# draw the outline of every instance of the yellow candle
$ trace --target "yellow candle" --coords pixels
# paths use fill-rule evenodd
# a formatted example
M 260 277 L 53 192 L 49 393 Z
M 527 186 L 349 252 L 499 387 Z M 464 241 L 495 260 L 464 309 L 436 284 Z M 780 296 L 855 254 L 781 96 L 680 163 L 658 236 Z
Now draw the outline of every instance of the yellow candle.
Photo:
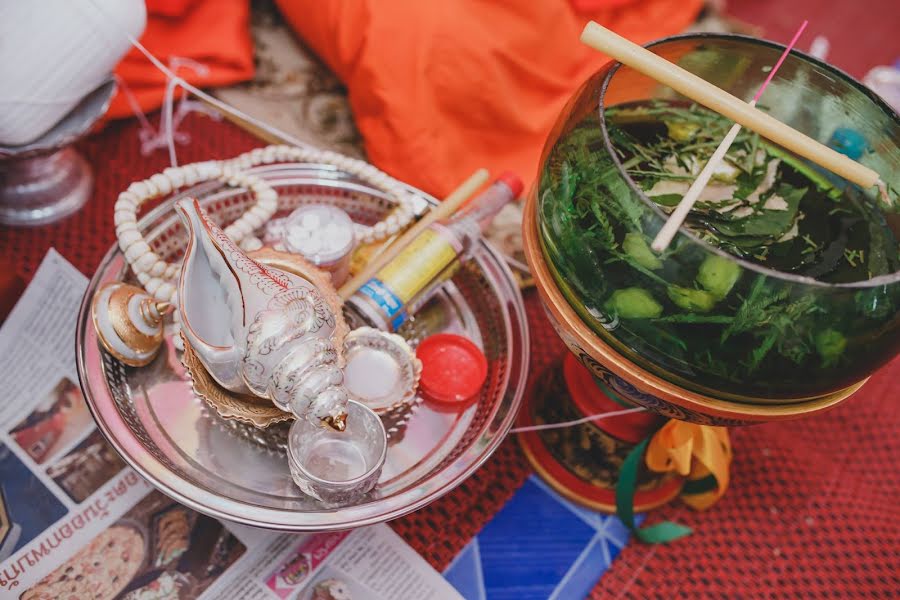
M 338 294 L 345 300 L 351 296 L 364 284 L 395 257 L 433 223 L 444 220 L 449 217 L 485 183 L 489 177 L 488 170 L 481 168 L 474 173 L 437 206 L 433 208 L 405 233 L 378 255 L 359 273 L 341 287 Z

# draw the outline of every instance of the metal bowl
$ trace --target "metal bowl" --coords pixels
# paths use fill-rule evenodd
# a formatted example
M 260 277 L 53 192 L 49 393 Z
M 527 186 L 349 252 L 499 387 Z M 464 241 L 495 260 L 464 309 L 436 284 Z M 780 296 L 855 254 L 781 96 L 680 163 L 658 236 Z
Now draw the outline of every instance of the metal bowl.
M 15 226 L 37 226 L 57 221 L 80 209 L 90 196 L 94 181 L 92 167 L 71 145 L 88 133 L 91 128 L 106 112 L 116 90 L 116 81 L 111 77 L 91 92 L 54 127 L 36 140 L 22 146 L 8 146 L 0 144 L 0 223 Z
M 101 431 L 129 465 L 164 493 L 200 512 L 216 517 L 256 526 L 289 531 L 320 531 L 357 527 L 392 519 L 424 506 L 454 488 L 483 463 L 498 446 L 514 421 L 524 390 L 528 360 L 528 336 L 523 303 L 515 281 L 501 257 L 487 243 L 481 243 L 474 256 L 425 308 L 427 316 L 409 326 L 410 344 L 430 333 L 451 332 L 466 336 L 483 349 L 489 361 L 489 373 L 478 401 L 453 413 L 425 402 L 414 402 L 402 417 L 402 431 L 391 434 L 384 469 L 375 490 L 357 504 L 329 509 L 305 495 L 293 484 L 284 450 L 284 430 L 278 426 L 263 430 L 221 418 L 194 394 L 169 331 L 161 353 L 148 367 L 128 368 L 103 350 L 90 323 L 90 302 L 95 290 L 108 281 L 135 279 L 117 246 L 112 248 L 100 264 L 85 293 L 77 326 L 77 366 L 84 397 Z M 279 190 L 279 214 L 286 214 L 302 204 L 328 202 L 339 206 L 359 222 L 374 223 L 392 207 L 384 195 L 327 165 L 267 165 L 251 170 Z M 189 189 L 149 212 L 139 224 L 153 250 L 170 261 L 180 258 L 187 237 L 171 207 L 177 197 L 196 196 L 215 220 L 225 223 L 232 221 L 253 202 L 249 192 L 212 182 Z

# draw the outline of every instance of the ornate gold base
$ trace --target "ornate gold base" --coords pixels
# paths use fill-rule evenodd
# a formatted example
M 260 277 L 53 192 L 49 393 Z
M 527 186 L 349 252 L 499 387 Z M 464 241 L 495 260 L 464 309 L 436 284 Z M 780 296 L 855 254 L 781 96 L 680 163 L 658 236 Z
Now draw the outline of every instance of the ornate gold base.
M 222 418 L 235 420 L 252 425 L 258 428 L 266 428 L 275 424 L 293 420 L 293 415 L 280 410 L 270 402 L 258 397 L 247 394 L 236 394 L 220 386 L 209 374 L 186 339 L 182 336 L 185 348 L 182 358 L 182 362 L 191 378 L 194 392 Z

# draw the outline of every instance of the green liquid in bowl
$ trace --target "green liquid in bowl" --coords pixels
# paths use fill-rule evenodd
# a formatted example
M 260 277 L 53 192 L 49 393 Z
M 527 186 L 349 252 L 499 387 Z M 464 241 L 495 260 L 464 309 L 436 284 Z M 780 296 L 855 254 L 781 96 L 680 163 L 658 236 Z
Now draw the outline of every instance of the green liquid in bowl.
M 722 167 L 685 225 L 690 234 L 680 233 L 666 252 L 658 255 L 648 247 L 664 220 L 733 123 L 682 100 L 651 99 L 606 107 L 602 121 L 597 111 L 576 109 L 598 98 L 590 81 L 573 103 L 558 136 L 546 152 L 537 190 L 539 227 L 543 251 L 559 287 L 583 320 L 605 341 L 638 364 L 679 385 L 718 397 L 749 401 L 805 399 L 840 389 L 859 381 L 897 353 L 900 318 L 900 286 L 896 216 L 882 206 L 873 191 L 865 192 L 746 131 L 739 135 Z

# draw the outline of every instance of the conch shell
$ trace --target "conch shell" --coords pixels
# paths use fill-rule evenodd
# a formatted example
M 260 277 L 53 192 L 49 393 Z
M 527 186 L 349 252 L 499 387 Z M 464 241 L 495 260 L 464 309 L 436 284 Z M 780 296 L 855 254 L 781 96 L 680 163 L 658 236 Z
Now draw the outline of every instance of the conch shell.
M 260 264 L 246 255 L 207 215 L 196 199 L 183 199 L 175 206 L 190 234 L 177 291 L 184 335 L 211 376 L 223 387 L 237 393 L 249 393 L 269 399 L 279 408 L 316 422 L 323 422 L 337 429 L 343 429 L 348 396 L 344 388 L 341 357 L 332 340 L 337 324 L 335 315 L 316 286 L 303 277 Z

